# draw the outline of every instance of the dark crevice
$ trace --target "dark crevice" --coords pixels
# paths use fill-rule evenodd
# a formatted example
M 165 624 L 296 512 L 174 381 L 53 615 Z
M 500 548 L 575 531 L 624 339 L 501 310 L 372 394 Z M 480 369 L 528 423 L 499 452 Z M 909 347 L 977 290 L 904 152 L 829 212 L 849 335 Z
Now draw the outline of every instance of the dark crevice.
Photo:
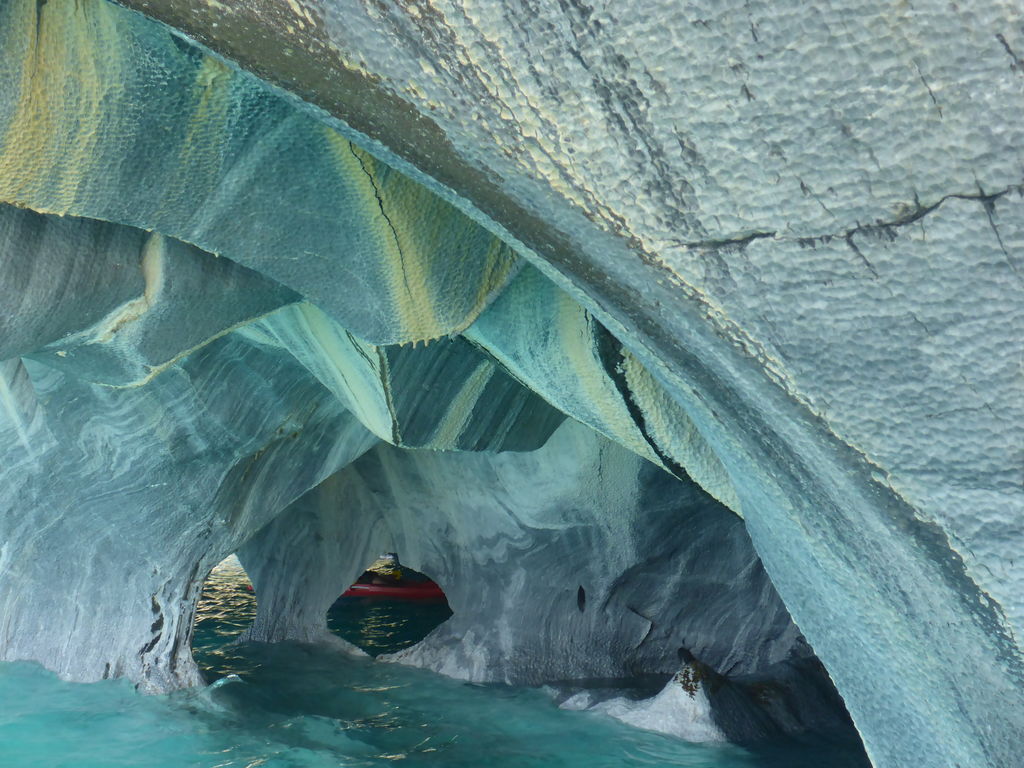
M 994 200 L 986 198 L 983 201 L 983 206 L 991 228 L 1008 265 L 1015 274 L 1020 278 L 1020 273 L 1014 260 L 1004 243 L 995 221 L 994 215 L 995 213 Z
M 186 648 L 191 648 L 196 610 L 198 603 L 198 598 L 205 580 L 198 577 L 203 567 L 203 562 L 196 562 L 192 568 L 187 579 L 186 588 L 182 603 L 188 608 L 188 613 L 183 617 L 183 621 L 175 635 L 169 658 L 169 667 L 172 674 L 177 673 L 179 661 L 179 654 L 183 640 Z M 208 576 L 209 565 L 206 570 Z
M 914 63 L 915 69 L 916 69 L 922 83 L 925 87 L 941 119 L 943 116 L 941 106 L 940 106 L 934 93 L 919 66 L 915 61 Z
M 777 236 L 776 231 L 766 232 L 759 231 L 747 235 L 730 238 L 690 242 L 676 240 L 675 243 L 687 248 L 710 250 L 741 250 L 754 240 L 768 238 L 772 238 Z
M 998 32 L 995 36 L 1011 59 L 1011 71 L 1024 73 L 1024 60 L 1016 54 L 1007 41 L 1004 35 Z
M 693 482 L 685 468 L 662 450 L 648 430 L 645 417 L 633 397 L 625 376 L 623 365 L 625 359 L 623 345 L 602 325 L 594 320 L 597 351 L 603 368 L 616 387 L 634 423 L 649 446 L 661 462 L 664 468 L 680 480 Z
M 369 356 L 363 349 L 361 344 L 351 332 L 345 329 L 345 333 L 355 351 L 372 367 L 374 367 L 374 363 Z
M 140 656 L 144 656 L 151 651 L 155 647 L 162 637 L 162 632 L 157 632 L 153 638 L 146 644 L 140 649 Z
M 874 224 L 857 226 L 845 232 L 843 236 L 847 244 L 862 260 L 875 277 L 880 276 L 854 242 L 854 236 L 862 234 L 895 242 L 899 229 L 920 221 L 939 208 L 949 199 L 975 200 L 982 204 L 1000 246 L 1012 271 L 1019 276 L 1018 271 L 1003 243 L 995 224 L 993 217 L 995 201 L 1013 191 L 1022 192 L 1024 185 L 1011 185 L 995 193 L 987 194 L 981 190 L 976 194 L 955 193 L 944 196 L 931 205 L 923 206 L 915 196 L 915 207 L 905 215 L 890 221 L 878 221 Z M 821 240 L 826 241 L 827 236 Z
M 42 21 L 43 9 L 48 0 L 36 0 L 36 38 L 37 44 L 42 36 Z
M 834 212 L 823 203 L 819 195 L 817 195 L 803 179 L 798 176 L 797 179 L 800 185 L 801 192 L 806 196 L 811 196 L 823 210 L 833 218 L 838 219 Z
M 411 298 L 413 293 L 408 280 L 404 253 L 397 230 L 392 220 L 385 210 L 383 199 L 374 177 L 363 160 L 356 151 L 355 146 L 349 142 L 350 151 L 369 181 L 381 214 L 387 225 L 393 237 L 399 258 L 403 282 L 407 295 Z
M 842 238 L 855 253 L 863 259 L 868 269 L 878 278 L 877 272 L 852 240 L 856 235 L 866 235 L 891 241 L 895 240 L 899 229 L 920 221 L 951 199 L 974 200 L 982 203 L 991 222 L 994 201 L 1014 191 L 1024 195 L 1024 185 L 1011 185 L 995 193 L 980 191 L 976 194 L 954 193 L 943 196 L 933 204 L 923 206 L 915 196 L 913 206 L 902 215 L 890 220 L 879 219 L 870 224 L 859 224 L 845 231 L 796 237 L 796 242 L 803 247 L 812 247 Z M 789 239 L 773 231 L 763 231 L 735 237 L 693 242 L 673 241 L 678 245 L 689 249 L 702 250 L 741 250 L 756 239 L 775 238 L 781 241 Z M 800 179 L 802 192 L 809 194 L 811 189 Z M 1016 273 L 1017 266 L 1010 264 Z M 1002 242 L 997 232 L 1001 247 Z
M 844 238 L 849 248 L 859 257 L 866 267 L 877 280 L 880 277 L 878 272 L 856 244 L 853 238 L 855 233 L 857 230 L 852 230 L 847 232 Z
M 388 368 L 388 364 L 383 347 L 377 347 L 378 363 L 378 374 L 391 420 L 392 432 L 392 443 L 397 446 L 401 446 L 401 437 L 397 415 L 387 374 Z
M 930 205 L 922 205 L 915 195 L 913 209 L 901 216 L 889 221 L 877 220 L 874 224 L 864 225 L 859 225 L 845 232 L 845 237 L 862 232 L 869 233 L 886 233 L 894 229 L 898 229 L 914 223 L 935 211 L 950 199 L 974 200 L 979 201 L 986 205 L 991 205 L 995 201 L 1013 191 L 1020 191 L 1024 189 L 1024 185 L 1011 185 L 995 193 L 987 194 L 982 191 L 976 194 L 962 193 L 953 193 L 943 196 L 936 202 Z

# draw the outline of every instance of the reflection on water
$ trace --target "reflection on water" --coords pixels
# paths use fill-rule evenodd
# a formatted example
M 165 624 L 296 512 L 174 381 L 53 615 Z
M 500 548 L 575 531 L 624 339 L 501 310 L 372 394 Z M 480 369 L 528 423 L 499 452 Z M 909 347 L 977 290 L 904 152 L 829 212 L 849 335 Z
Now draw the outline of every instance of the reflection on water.
M 453 614 L 446 601 L 394 601 L 371 598 L 342 598 L 328 611 L 328 626 L 336 634 L 361 648 L 372 656 L 394 652 L 413 645 Z
M 252 665 L 241 651 L 241 647 L 231 644 L 252 622 L 256 614 L 256 597 L 250 589 L 250 583 L 247 575 L 236 557 L 232 555 L 213 569 L 205 584 L 197 609 L 192 646 L 194 655 L 207 680 L 211 682 L 230 674 L 239 674 L 252 671 Z
M 236 557 L 232 555 L 214 568 L 205 583 L 197 610 L 194 649 L 200 653 L 207 648 L 220 646 L 238 636 L 254 619 L 256 611 L 256 600 L 247 575 Z

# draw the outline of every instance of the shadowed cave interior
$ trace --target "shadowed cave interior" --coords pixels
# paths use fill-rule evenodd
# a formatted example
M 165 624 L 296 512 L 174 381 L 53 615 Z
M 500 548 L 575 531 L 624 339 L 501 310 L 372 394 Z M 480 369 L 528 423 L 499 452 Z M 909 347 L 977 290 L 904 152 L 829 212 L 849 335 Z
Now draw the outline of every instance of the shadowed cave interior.
M 967 192 L 936 191 L 889 224 L 851 193 L 833 206 L 777 193 L 778 217 L 838 228 L 827 236 L 768 230 L 757 218 L 773 207 L 720 196 L 708 170 L 673 170 L 654 152 L 655 182 L 632 199 L 649 237 L 590 197 L 630 187 L 550 183 L 543 195 L 505 160 L 534 151 L 524 134 L 482 141 L 395 118 L 380 79 L 345 70 L 356 128 L 303 92 L 302 68 L 279 72 L 264 38 L 251 49 L 269 57 L 261 78 L 232 62 L 242 45 L 198 37 L 106 0 L 10 0 L 0 6 L 0 478 L 0 661 L 35 661 L 70 682 L 125 679 L 147 694 L 185 690 L 207 682 L 191 651 L 200 597 L 209 572 L 233 552 L 253 583 L 257 605 L 238 638 L 253 647 L 295 644 L 357 654 L 328 624 L 329 608 L 377 554 L 389 550 L 442 585 L 453 614 L 417 643 L 377 658 L 477 684 L 544 687 L 563 710 L 591 710 L 689 741 L 751 743 L 807 735 L 863 744 L 874 766 L 1014 764 L 1023 729 L 1017 567 L 1001 512 L 1017 494 L 1014 326 L 1023 305 L 1012 251 L 1022 238 L 1020 179 L 975 179 Z M 712 212 L 702 224 L 689 183 L 673 185 L 672 172 L 700 183 Z M 331 9 L 297 26 L 345 36 Z M 453 161 L 465 138 L 494 163 Z M 674 131 L 669 145 L 689 165 L 697 155 Z M 991 436 L 991 444 L 958 446 L 958 434 Z M 546 203 L 559 192 L 593 209 Z M 620 161 L 588 165 L 615 175 Z
M 430 575 L 443 587 L 453 614 L 417 643 L 378 659 L 426 667 L 468 681 L 554 686 L 556 702 L 566 708 L 606 711 L 628 722 L 696 741 L 727 739 L 741 744 L 808 733 L 853 738 L 852 724 L 826 673 L 788 615 L 763 570 L 738 517 L 688 481 L 679 480 L 568 420 L 536 451 L 494 454 L 408 451 L 381 443 L 303 496 L 238 550 L 238 560 L 251 577 L 259 609 L 239 640 L 267 642 L 298 640 L 347 648 L 344 640 L 327 626 L 332 605 L 380 551 L 400 551 L 403 564 Z M 590 522 L 595 508 L 608 516 L 599 531 Z M 693 713 L 682 725 L 674 710 L 681 705 Z M 528 479 L 534 489 L 526 503 L 522 490 Z M 489 520 L 490 526 L 472 528 L 467 522 Z M 457 530 L 458 547 L 447 539 Z M 725 637 L 717 628 L 736 627 Z

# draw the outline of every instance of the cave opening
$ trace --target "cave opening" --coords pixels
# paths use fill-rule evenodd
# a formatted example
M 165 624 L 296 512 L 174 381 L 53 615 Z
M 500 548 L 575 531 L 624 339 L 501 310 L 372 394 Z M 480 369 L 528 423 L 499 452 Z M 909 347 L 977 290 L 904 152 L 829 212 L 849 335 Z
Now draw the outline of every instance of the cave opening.
M 329 632 L 373 657 L 406 649 L 416 644 L 453 614 L 443 590 L 430 576 L 400 563 L 395 553 L 385 553 L 367 566 L 354 584 L 339 595 L 326 612 L 326 625 Z M 237 555 L 232 554 L 216 565 L 206 578 L 196 609 L 192 635 L 192 653 L 199 667 L 210 681 L 245 672 L 253 666 L 240 646 L 246 641 L 262 639 L 253 630 L 258 614 L 257 590 Z
M 396 652 L 413 646 L 453 615 L 442 587 L 428 575 L 400 563 L 397 553 L 390 552 L 383 554 L 367 567 L 355 582 L 332 604 L 327 615 L 328 626 L 331 631 L 372 656 Z
M 212 568 L 204 582 L 196 608 L 191 637 L 192 655 L 203 674 L 211 682 L 238 671 L 239 657 L 232 651 L 232 645 L 254 621 L 257 613 L 257 597 L 248 574 L 235 554 L 231 554 Z

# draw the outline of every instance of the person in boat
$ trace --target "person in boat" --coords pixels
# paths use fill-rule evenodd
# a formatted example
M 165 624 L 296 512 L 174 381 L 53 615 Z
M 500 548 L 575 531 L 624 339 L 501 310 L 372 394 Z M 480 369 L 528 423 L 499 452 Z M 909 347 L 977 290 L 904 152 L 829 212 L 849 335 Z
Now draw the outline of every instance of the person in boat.
M 444 599 L 444 593 L 438 585 L 424 574 L 401 564 L 396 553 L 385 553 L 374 562 L 341 597 L 373 596 L 406 597 L 410 599 Z
M 359 581 L 363 583 L 368 583 L 378 585 L 396 585 L 403 584 L 404 570 L 398 559 L 397 553 L 390 552 L 383 554 L 372 564 L 368 567 Z

